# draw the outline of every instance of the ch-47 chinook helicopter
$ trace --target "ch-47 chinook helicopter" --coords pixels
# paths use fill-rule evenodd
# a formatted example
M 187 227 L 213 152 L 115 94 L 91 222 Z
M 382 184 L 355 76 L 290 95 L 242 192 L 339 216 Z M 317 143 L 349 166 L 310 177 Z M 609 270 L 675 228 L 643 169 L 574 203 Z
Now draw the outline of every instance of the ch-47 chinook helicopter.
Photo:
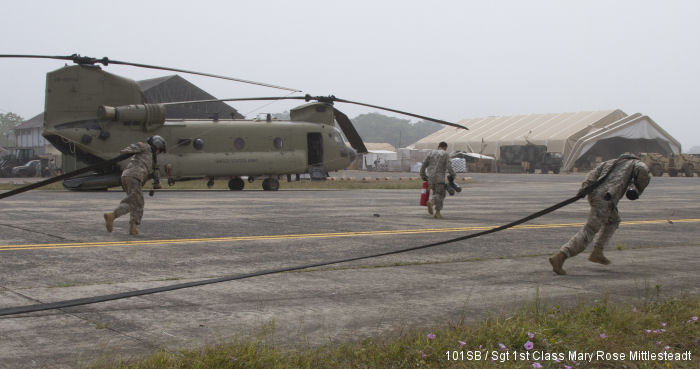
M 168 151 L 158 157 L 161 178 L 168 178 L 168 183 L 173 184 L 177 180 L 208 178 L 210 187 L 215 178 L 229 178 L 228 186 L 232 190 L 242 190 L 244 186 L 243 176 L 263 178 L 262 186 L 264 190 L 278 190 L 278 175 L 308 173 L 314 178 L 323 178 L 327 173 L 348 167 L 358 153 L 367 153 L 365 145 L 348 117 L 333 106 L 334 102 L 351 103 L 399 113 L 465 129 L 457 124 L 387 108 L 330 97 L 297 96 L 221 99 L 148 104 L 141 89 L 135 81 L 106 72 L 99 65 L 116 64 L 201 75 L 299 92 L 294 89 L 256 82 L 192 71 L 112 60 L 107 58 L 97 59 L 74 54 L 69 56 L 22 55 L 0 55 L 0 58 L 35 58 L 69 60 L 76 64 L 47 73 L 43 136 L 62 152 L 75 155 L 77 159 L 87 164 L 93 164 L 118 155 L 120 150 L 133 142 L 144 141 L 150 135 L 161 135 L 168 144 Z M 166 105 L 203 103 L 217 101 L 284 100 L 282 99 L 304 99 L 307 103 L 290 110 L 290 120 L 272 120 L 269 114 L 263 119 L 248 120 L 236 119 L 182 120 L 166 118 Z M 103 189 L 120 185 L 121 167 L 114 166 L 97 173 L 64 181 L 64 186 L 73 189 Z

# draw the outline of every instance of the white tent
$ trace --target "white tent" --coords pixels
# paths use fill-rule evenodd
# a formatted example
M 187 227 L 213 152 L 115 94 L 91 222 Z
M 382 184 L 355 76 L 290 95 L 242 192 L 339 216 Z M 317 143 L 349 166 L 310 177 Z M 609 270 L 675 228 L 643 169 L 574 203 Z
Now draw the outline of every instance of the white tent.
M 671 136 L 650 118 L 637 113 L 597 129 L 593 130 L 584 136 L 575 141 L 565 157 L 563 170 L 568 170 L 574 167 L 575 162 L 587 154 L 594 155 L 606 158 L 617 156 L 621 152 L 658 152 L 668 155 L 672 153 L 680 153 L 681 147 L 680 143 Z
M 617 109 L 613 110 L 549 114 L 535 114 L 512 116 L 497 116 L 460 120 L 459 124 L 466 126 L 469 130 L 448 127 L 434 133 L 418 141 L 412 147 L 416 149 L 424 149 L 435 148 L 441 140 L 448 143 L 450 151 L 471 151 L 500 158 L 500 147 L 508 145 L 522 145 L 533 144 L 546 146 L 548 152 L 561 153 L 565 164 L 563 170 L 570 170 L 576 162 L 584 157 L 600 156 L 606 159 L 618 156 L 625 152 L 659 152 L 666 155 L 680 150 L 680 144 L 671 136 L 648 117 L 638 113 L 630 116 Z

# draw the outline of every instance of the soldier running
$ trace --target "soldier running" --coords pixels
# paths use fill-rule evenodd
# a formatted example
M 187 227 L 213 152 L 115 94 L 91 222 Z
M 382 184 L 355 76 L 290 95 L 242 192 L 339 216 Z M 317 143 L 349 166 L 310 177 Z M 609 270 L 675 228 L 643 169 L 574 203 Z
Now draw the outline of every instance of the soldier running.
M 447 152 L 447 143 L 443 141 L 439 143 L 437 150 L 432 150 L 427 156 L 423 162 L 420 172 L 421 177 L 424 181 L 428 181 L 433 194 L 432 198 L 428 201 L 427 205 L 429 214 L 434 214 L 434 218 L 442 219 L 441 211 L 443 207 L 443 203 L 447 190 L 445 181 L 446 171 L 454 179 L 455 173 L 452 167 L 450 158 Z M 432 210 L 434 206 L 435 211 Z
M 555 273 L 561 275 L 567 274 L 563 268 L 564 260 L 582 252 L 594 238 L 597 234 L 594 244 L 594 248 L 589 257 L 589 261 L 606 265 L 611 263 L 603 254 L 603 250 L 617 228 L 620 222 L 617 206 L 618 201 L 624 196 L 631 200 L 636 200 L 650 182 L 649 168 L 634 155 L 622 155 L 621 158 L 609 160 L 600 164 L 593 170 L 589 172 L 579 191 L 579 196 L 583 197 L 587 192 L 590 206 L 590 211 L 587 222 L 570 240 L 561 247 L 560 252 L 549 258 L 551 264 Z M 602 180 L 596 187 L 590 191 L 589 187 Z
M 159 176 L 157 162 L 157 154 L 166 152 L 166 142 L 161 136 L 155 135 L 148 138 L 147 143 L 139 142 L 130 145 L 120 151 L 121 154 L 132 153 L 134 154 L 131 158 L 126 168 L 122 173 L 121 178 L 121 183 L 123 188 L 127 195 L 113 212 L 104 213 L 105 224 L 108 232 L 112 232 L 114 220 L 123 215 L 130 213 L 130 222 L 129 235 L 135 235 L 139 234 L 137 226 L 141 223 L 144 207 L 144 198 L 142 192 L 142 187 L 150 176 L 153 178 L 153 188 L 156 189 L 160 188 Z

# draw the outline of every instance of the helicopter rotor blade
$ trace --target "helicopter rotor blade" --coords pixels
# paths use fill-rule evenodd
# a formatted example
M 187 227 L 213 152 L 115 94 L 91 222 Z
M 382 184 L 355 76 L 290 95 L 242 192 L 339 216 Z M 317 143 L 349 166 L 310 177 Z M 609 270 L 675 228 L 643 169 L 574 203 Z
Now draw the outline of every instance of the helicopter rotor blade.
M 363 154 L 368 152 L 368 151 L 361 137 L 355 128 L 348 116 L 338 110 L 334 108 L 333 111 L 337 122 L 343 132 L 353 148 L 358 153 Z
M 445 121 L 434 118 L 429 117 L 398 110 L 369 104 L 352 101 L 338 98 L 331 96 L 329 97 L 333 99 L 333 101 L 352 104 L 374 108 L 392 112 L 426 120 L 462 129 L 468 130 L 468 128 L 458 124 Z
M 248 80 L 212 74 L 187 70 L 182 69 L 158 66 L 115 60 L 104 57 L 100 59 L 82 56 L 75 54 L 68 56 L 31 55 L 11 54 L 0 54 L 0 58 L 24 58 L 47 59 L 68 60 L 81 65 L 93 65 L 98 63 L 106 66 L 110 64 L 124 65 L 150 69 L 170 71 L 190 74 L 234 81 L 244 83 L 279 89 L 295 92 L 301 92 L 301 90 L 275 85 Z
M 418 118 L 462 129 L 468 130 L 468 127 L 438 119 L 389 108 L 337 98 L 333 95 L 327 96 L 312 96 L 308 95 L 302 96 L 264 97 L 240 98 L 215 99 L 205 100 L 199 100 L 163 103 L 163 105 L 173 105 L 197 103 L 222 102 L 241 101 L 259 101 L 282 100 L 303 100 L 308 101 L 315 100 L 320 102 L 324 102 L 332 104 L 336 102 L 346 103 L 370 107 L 383 110 Z

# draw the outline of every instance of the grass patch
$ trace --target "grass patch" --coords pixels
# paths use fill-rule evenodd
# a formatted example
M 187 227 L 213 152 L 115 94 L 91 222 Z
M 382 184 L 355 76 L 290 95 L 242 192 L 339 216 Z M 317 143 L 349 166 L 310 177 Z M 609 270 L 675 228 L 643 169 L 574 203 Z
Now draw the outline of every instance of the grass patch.
M 66 281 L 68 282 L 60 282 L 52 286 L 49 287 L 51 288 L 64 288 L 73 287 L 78 285 L 78 283 L 74 282 Z
M 536 363 L 545 368 L 563 368 L 567 365 L 576 368 L 697 368 L 700 363 L 697 356 L 700 352 L 700 321 L 695 321 L 700 311 L 700 298 L 671 298 L 662 301 L 655 295 L 634 305 L 609 302 L 605 299 L 589 304 L 580 301 L 576 306 L 566 309 L 556 305 L 547 308 L 539 299 L 511 314 L 490 316 L 478 322 L 462 320 L 435 329 L 403 329 L 402 333 L 371 338 L 357 342 L 310 347 L 301 339 L 297 344 L 303 348 L 293 348 L 277 345 L 272 338 L 275 323 L 266 326 L 262 335 L 256 338 L 231 341 L 196 349 L 173 352 L 158 351 L 143 359 L 124 361 L 113 359 L 101 359 L 86 368 L 304 368 L 525 368 L 540 367 Z M 690 353 L 691 361 L 634 360 L 629 357 L 631 351 L 648 352 Z M 625 360 L 596 359 L 597 351 L 612 354 L 626 354 Z M 573 352 L 593 354 L 592 362 L 579 359 L 572 360 L 569 355 Z M 476 356 L 478 351 L 481 360 L 468 360 L 468 355 Z M 514 359 L 514 355 L 527 355 L 531 358 Z

